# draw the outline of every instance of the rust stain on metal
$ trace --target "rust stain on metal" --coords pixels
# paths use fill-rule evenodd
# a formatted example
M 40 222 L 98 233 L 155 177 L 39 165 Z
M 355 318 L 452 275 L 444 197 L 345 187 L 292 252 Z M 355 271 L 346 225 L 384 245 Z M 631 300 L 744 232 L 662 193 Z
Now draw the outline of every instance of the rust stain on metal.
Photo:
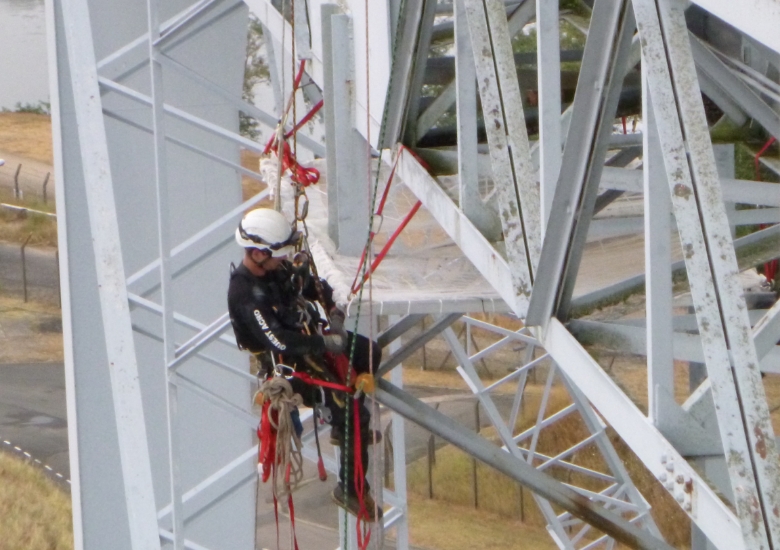
M 674 194 L 679 197 L 686 199 L 688 199 L 692 193 L 691 189 L 687 186 L 683 184 L 679 183 L 674 186 Z
M 757 424 L 754 428 L 754 434 L 756 438 L 755 450 L 758 452 L 762 459 L 766 459 L 767 455 L 767 448 L 765 435 L 763 431 Z
M 693 492 L 693 481 L 692 479 L 688 479 L 685 483 L 684 488 L 684 492 L 688 494 L 692 494 Z

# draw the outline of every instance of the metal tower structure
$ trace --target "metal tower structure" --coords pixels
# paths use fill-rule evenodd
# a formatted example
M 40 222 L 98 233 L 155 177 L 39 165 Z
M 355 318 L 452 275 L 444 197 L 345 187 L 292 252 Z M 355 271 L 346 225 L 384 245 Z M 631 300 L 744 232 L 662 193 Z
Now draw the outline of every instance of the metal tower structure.
M 255 444 L 251 435 L 257 421 L 249 406 L 254 380 L 230 333 L 225 300 L 229 262 L 237 258 L 231 236 L 241 214 L 269 195 L 261 173 L 240 165 L 240 148 L 262 154 L 264 145 L 239 135 L 239 111 L 274 132 L 289 103 L 301 114 L 322 99 L 324 142 L 298 132 L 299 157 L 325 158 L 328 193 L 309 193 L 314 254 L 351 316 L 362 307 L 364 326 L 388 326 L 376 337 L 385 350 L 375 398 L 394 413 L 395 491 L 385 491 L 385 529 L 395 528 L 399 547 L 407 547 L 403 422 L 407 418 L 531 489 L 559 548 L 669 548 L 605 430 L 611 427 L 695 525 L 693 548 L 780 550 L 780 463 L 765 389 L 780 372 L 780 308 L 775 298 L 760 307 L 745 300 L 739 271 L 780 256 L 780 186 L 735 178 L 732 147 L 712 144 L 712 127 L 752 125 L 768 137 L 780 138 L 780 7 L 774 0 L 605 0 L 560 2 L 545 0 L 168 0 L 48 0 L 48 10 L 67 382 L 76 547 L 91 549 L 249 549 L 254 543 Z M 498 446 L 404 392 L 398 366 L 425 344 L 442 337 L 459 364 L 458 371 L 495 428 Z M 421 210 L 408 227 L 424 237 L 396 247 L 381 268 L 393 273 L 356 303 L 349 288 L 369 227 L 375 176 L 384 186 L 394 166 L 398 216 L 385 214 L 383 236 L 397 228 L 411 203 Z M 241 100 L 248 13 L 262 24 L 275 104 L 257 106 Z M 584 342 L 647 357 L 642 399 L 630 394 L 588 353 Z M 595 322 L 575 314 L 645 288 L 646 317 L 629 322 Z M 483 381 L 474 363 L 519 342 L 525 347 L 511 372 L 499 380 Z M 577 418 L 582 438 L 553 452 L 539 447 L 541 433 L 567 418 Z M 536 422 L 520 430 L 517 420 L 535 369 L 544 380 Z M 452 328 L 455 321 L 496 335 L 494 343 L 480 352 L 463 346 Z M 630 237 L 624 268 L 606 270 L 598 241 Z M 518 332 L 494 326 L 469 313 L 507 312 L 525 323 Z M 586 37 L 582 51 L 560 50 L 561 20 Z M 536 54 L 514 52 L 517 36 L 535 24 Z M 642 215 L 605 216 L 624 197 L 633 197 Z M 612 126 L 624 114 L 641 119 L 641 133 L 616 133 Z M 683 278 L 690 292 L 685 315 L 673 299 L 673 284 Z M 295 67 L 304 60 L 303 93 L 290 103 Z M 241 176 L 261 182 L 259 194 L 242 198 Z M 553 386 L 566 392 L 565 406 L 548 411 Z M 513 397 L 507 414 L 494 395 L 500 389 Z M 675 361 L 689 362 L 687 381 L 675 375 Z M 422 333 L 409 332 L 428 314 L 435 319 Z M 599 458 L 587 466 L 576 458 L 586 448 Z M 760 225 L 762 229 L 736 238 L 736 226 Z

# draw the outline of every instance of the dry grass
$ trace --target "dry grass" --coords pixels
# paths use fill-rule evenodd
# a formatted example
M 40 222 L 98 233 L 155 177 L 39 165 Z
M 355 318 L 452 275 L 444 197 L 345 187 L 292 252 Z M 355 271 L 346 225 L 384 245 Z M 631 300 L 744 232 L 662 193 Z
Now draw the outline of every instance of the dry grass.
M 49 480 L 39 470 L 11 455 L 0 453 L 0 534 L 0 550 L 68 550 L 73 548 L 73 536 L 71 518 L 71 503 L 69 497 Z
M 57 223 L 56 218 L 40 214 L 16 212 L 5 208 L 0 208 L 0 241 L 22 244 L 30 236 L 29 246 L 57 248 Z M 0 202 L 46 212 L 52 212 L 54 208 L 53 203 L 46 204 L 35 199 L 15 199 L 10 191 L 0 189 Z
M 33 301 L 25 303 L 22 299 L 0 294 L 0 364 L 51 362 L 63 361 L 63 352 L 62 333 L 48 327 L 56 325 L 61 316 L 60 310 L 54 305 Z
M 525 550 L 541 550 L 557 548 L 544 528 L 533 527 L 516 520 L 512 521 L 492 513 L 438 500 L 428 500 L 410 492 L 408 499 L 410 530 L 410 542 L 417 547 L 440 550 L 459 550 L 475 548 L 490 550 L 504 550 L 508 549 Z
M 30 113 L 23 113 L 1 112 L 0 117 L 0 150 L 32 159 L 49 165 L 53 164 L 53 153 L 51 127 L 51 121 L 50 116 Z

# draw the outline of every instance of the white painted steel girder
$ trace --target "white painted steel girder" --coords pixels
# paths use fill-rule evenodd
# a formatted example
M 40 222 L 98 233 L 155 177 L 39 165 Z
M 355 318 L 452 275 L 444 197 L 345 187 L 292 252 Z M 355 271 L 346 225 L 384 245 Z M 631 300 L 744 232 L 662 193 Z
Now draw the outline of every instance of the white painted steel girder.
M 534 176 L 511 43 L 503 2 L 496 0 L 466 0 L 465 5 L 476 68 L 477 79 L 492 163 L 493 179 L 499 195 L 498 207 L 504 236 L 505 252 L 511 275 L 514 298 L 509 304 L 519 316 L 527 307 L 541 248 L 540 202 Z
M 86 196 L 94 255 L 98 260 L 95 265 L 107 365 L 110 375 L 126 506 L 127 517 L 123 522 L 128 531 L 133 548 L 160 548 L 146 426 L 128 303 L 116 211 L 92 36 L 90 29 L 90 11 L 86 0 L 66 0 L 59 5 L 67 53 L 59 58 L 66 59 L 69 66 L 60 69 L 69 72 L 82 161 L 84 192 Z M 57 200 L 62 212 L 67 211 L 63 177 L 57 177 Z M 72 352 L 66 356 L 66 369 L 73 371 L 75 358 Z M 79 486 L 71 489 L 79 492 Z
M 636 455 L 673 496 L 680 495 L 682 508 L 696 524 L 720 550 L 750 548 L 743 539 L 738 519 L 710 487 L 667 440 L 559 321 L 553 317 L 548 325 L 541 343 L 567 376 L 598 410 L 608 424 L 614 428 Z
M 643 55 L 665 165 L 697 316 L 707 368 L 715 400 L 721 434 L 746 545 L 752 548 L 770 548 L 780 544 L 780 518 L 771 511 L 780 509 L 780 465 L 771 424 L 746 308 L 737 276 L 739 272 L 726 216 L 708 130 L 698 89 L 687 29 L 682 11 L 668 0 L 634 0 L 637 23 L 643 46 Z

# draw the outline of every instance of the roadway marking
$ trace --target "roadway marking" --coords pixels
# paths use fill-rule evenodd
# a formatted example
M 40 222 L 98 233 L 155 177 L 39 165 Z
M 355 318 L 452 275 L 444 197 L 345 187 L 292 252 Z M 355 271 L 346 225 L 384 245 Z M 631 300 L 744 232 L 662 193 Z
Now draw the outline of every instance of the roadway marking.
M 53 468 L 48 465 L 43 463 L 38 459 L 33 457 L 29 452 L 23 451 L 20 447 L 12 445 L 11 441 L 3 440 L 3 443 L 9 447 L 12 447 L 14 450 L 23 455 L 28 459 L 32 461 L 36 464 L 41 465 L 48 471 L 53 473 L 56 477 L 60 479 L 64 479 L 68 484 L 71 484 L 71 480 L 67 478 L 62 474 L 53 470 Z

